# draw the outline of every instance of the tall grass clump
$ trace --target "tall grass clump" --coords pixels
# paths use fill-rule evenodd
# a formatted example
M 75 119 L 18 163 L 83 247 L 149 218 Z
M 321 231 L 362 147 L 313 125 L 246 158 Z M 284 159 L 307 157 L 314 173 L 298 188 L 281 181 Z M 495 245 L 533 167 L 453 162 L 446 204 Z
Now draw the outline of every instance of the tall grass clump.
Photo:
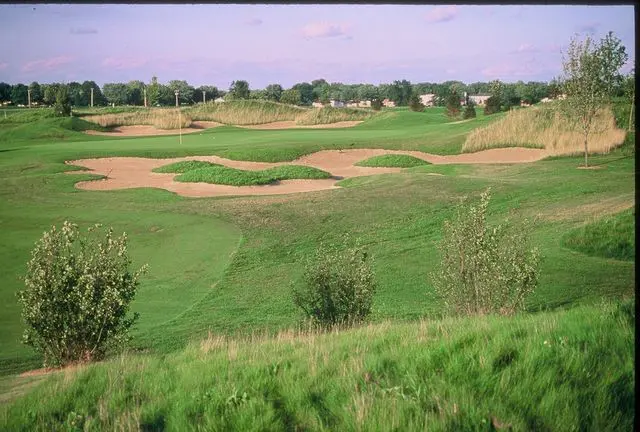
M 296 123 L 300 125 L 309 125 L 328 124 L 346 121 L 363 121 L 373 117 L 377 114 L 374 110 L 361 108 L 345 108 L 323 107 L 324 108 L 310 110 L 296 118 Z
M 293 121 L 300 115 L 306 113 L 309 109 L 270 101 L 250 100 L 234 100 L 221 103 L 209 102 L 205 104 L 199 104 L 186 109 L 185 111 L 193 120 L 204 121 L 214 121 L 225 124 L 232 125 L 253 125 L 269 123 L 281 121 Z
M 471 315 L 492 313 L 511 314 L 524 309 L 526 297 L 536 289 L 538 280 L 539 254 L 536 248 L 529 249 L 529 233 L 526 226 L 513 227 L 506 222 L 491 228 L 487 224 L 487 212 L 490 199 L 490 188 L 481 194 L 479 204 L 463 205 L 458 208 L 454 219 L 445 221 L 442 240 L 440 245 L 441 261 L 438 267 L 431 275 L 436 291 L 443 300 L 446 307 L 455 313 Z
M 192 122 L 192 118 L 186 114 L 185 110 L 180 114 L 177 109 L 150 109 L 130 112 L 126 112 L 110 114 L 90 115 L 82 118 L 105 127 L 148 125 L 160 129 L 171 129 L 186 128 L 190 126 Z
M 315 255 L 306 265 L 303 277 L 303 285 L 293 289 L 293 302 L 302 311 L 304 315 L 312 324 L 325 328 L 338 325 L 351 325 L 364 321 L 371 312 L 377 285 L 368 253 L 358 247 L 350 247 L 346 249 L 321 245 L 316 251 Z
M 375 156 L 358 162 L 354 165 L 365 167 L 389 167 L 406 168 L 425 165 L 429 165 L 430 163 L 424 160 L 409 155 L 393 154 Z
M 216 184 L 238 186 L 243 186 L 264 185 L 274 183 L 282 180 L 297 179 L 323 179 L 330 178 L 331 174 L 319 169 L 312 167 L 292 165 L 285 165 L 258 171 L 246 170 L 242 170 L 220 165 L 188 170 L 174 178 L 176 181 L 187 182 L 202 182 Z
M 587 255 L 630 261 L 635 261 L 635 209 L 631 208 L 618 214 L 600 219 L 592 222 L 582 227 L 573 230 L 566 234 L 563 239 L 564 245 Z
M 221 166 L 222 165 L 204 161 L 194 160 L 192 161 L 181 161 L 173 163 L 159 167 L 153 169 L 152 172 L 161 173 L 179 173 L 179 174 L 201 168 L 205 168 L 217 166 Z
M 571 127 L 565 118 L 552 106 L 544 106 L 510 111 L 505 117 L 485 127 L 473 130 L 467 137 L 463 147 L 463 152 L 473 152 L 492 148 L 507 147 L 531 147 L 544 149 L 551 155 L 563 155 L 582 154 L 584 150 L 584 138 L 582 134 Z M 597 133 L 589 137 L 589 153 L 607 153 L 624 142 L 626 132 L 617 127 L 611 108 L 600 110 L 595 120 Z

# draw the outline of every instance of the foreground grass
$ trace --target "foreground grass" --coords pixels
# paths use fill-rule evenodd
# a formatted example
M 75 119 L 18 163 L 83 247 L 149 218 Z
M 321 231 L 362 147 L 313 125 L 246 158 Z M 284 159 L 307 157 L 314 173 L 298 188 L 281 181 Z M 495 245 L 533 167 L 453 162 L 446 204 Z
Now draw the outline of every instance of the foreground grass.
M 158 173 L 183 173 L 197 169 L 202 168 L 207 168 L 222 165 L 209 162 L 196 160 L 194 161 L 181 161 L 162 166 L 154 169 L 151 171 Z
M 588 255 L 615 259 L 620 260 L 635 261 L 635 209 L 631 208 L 616 215 L 605 217 L 573 230 L 568 233 L 564 236 L 563 242 L 566 246 Z
M 435 320 L 409 324 L 386 323 L 326 334 L 283 332 L 274 337 L 256 336 L 240 340 L 213 336 L 178 353 L 166 356 L 125 355 L 103 363 L 53 374 L 28 394 L 0 409 L 0 424 L 12 431 L 56 430 L 70 428 L 81 430 L 337 430 L 345 431 L 432 430 L 492 430 L 510 427 L 514 430 L 632 430 L 635 412 L 634 375 L 634 300 L 619 303 L 579 307 L 568 311 L 523 315 L 512 318 L 487 317 Z
M 424 165 L 429 165 L 429 162 L 423 160 L 409 155 L 399 155 L 390 154 L 386 155 L 376 156 L 357 162 L 355 166 L 372 167 L 392 167 L 407 168 Z
M 242 170 L 220 165 L 200 168 L 187 171 L 175 178 L 176 181 L 187 182 L 201 182 L 217 184 L 239 186 L 262 185 L 270 184 L 281 180 L 298 179 L 323 179 L 330 178 L 331 174 L 317 168 L 312 167 L 292 165 L 280 166 L 260 171 Z

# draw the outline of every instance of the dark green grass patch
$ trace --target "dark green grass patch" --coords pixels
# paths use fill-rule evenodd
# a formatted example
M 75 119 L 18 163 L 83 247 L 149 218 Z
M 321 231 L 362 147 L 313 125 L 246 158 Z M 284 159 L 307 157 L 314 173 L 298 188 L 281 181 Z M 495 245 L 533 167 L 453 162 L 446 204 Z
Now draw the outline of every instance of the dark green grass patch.
M 375 156 L 358 162 L 354 165 L 365 167 L 390 167 L 407 168 L 424 165 L 429 165 L 430 163 L 421 159 L 409 155 L 390 154 L 386 155 Z
M 573 230 L 566 234 L 563 240 L 564 245 L 587 255 L 630 261 L 635 261 L 635 209 L 631 208 L 613 216 L 606 217 L 579 228 Z
M 201 182 L 217 184 L 239 186 L 262 185 L 270 184 L 281 180 L 294 179 L 323 179 L 330 178 L 331 174 L 316 168 L 310 167 L 293 165 L 281 166 L 259 171 L 241 170 L 220 165 L 210 167 L 194 169 L 181 174 L 175 178 L 176 181 L 187 182 Z
M 182 161 L 173 163 L 156 168 L 151 171 L 158 173 L 179 173 L 179 174 L 198 169 L 205 168 L 220 166 L 222 165 L 204 161 L 193 160 L 195 161 Z

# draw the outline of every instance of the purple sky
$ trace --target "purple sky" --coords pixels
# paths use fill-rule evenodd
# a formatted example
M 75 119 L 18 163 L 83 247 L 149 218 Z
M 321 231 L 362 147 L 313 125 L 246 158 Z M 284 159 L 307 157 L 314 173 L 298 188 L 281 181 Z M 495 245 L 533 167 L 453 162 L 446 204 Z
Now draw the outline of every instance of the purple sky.
M 459 80 L 467 83 L 500 79 L 507 82 L 537 80 L 548 81 L 561 71 L 561 52 L 576 32 L 600 38 L 610 30 L 623 41 L 631 60 L 623 71 L 629 71 L 635 58 L 634 6 L 543 6 L 308 5 L 28 5 L 0 5 L 0 80 L 11 83 L 83 81 L 93 80 L 100 84 L 138 79 L 148 83 L 154 74 L 163 83 L 176 79 L 185 79 L 192 85 L 214 85 L 226 90 L 233 80 L 247 79 L 251 88 L 262 88 L 273 82 L 289 87 L 298 82 L 324 78 L 330 82 L 380 84 L 403 78 L 415 83 Z

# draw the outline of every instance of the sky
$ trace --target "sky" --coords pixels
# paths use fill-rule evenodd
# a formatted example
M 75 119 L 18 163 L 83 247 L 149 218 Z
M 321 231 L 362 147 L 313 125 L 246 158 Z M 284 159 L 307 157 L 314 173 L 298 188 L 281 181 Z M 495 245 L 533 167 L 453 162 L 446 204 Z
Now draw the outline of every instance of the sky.
M 634 6 L 486 5 L 239 5 L 235 4 L 129 5 L 16 5 L 2 4 L 0 8 L 0 81 L 12 84 L 36 81 L 42 83 L 92 80 L 99 84 L 137 80 L 149 82 L 154 75 L 163 84 L 175 79 L 185 80 L 193 86 L 212 85 L 227 90 L 233 80 L 247 80 L 252 89 L 261 89 L 274 82 L 288 88 L 297 83 L 323 78 L 329 82 L 381 84 L 406 79 L 413 83 L 457 80 L 467 83 L 499 79 L 505 82 L 528 81 L 549 81 L 561 72 L 562 53 L 574 35 L 601 38 L 610 30 L 621 40 L 631 58 L 622 71 L 629 72 L 635 61 Z

